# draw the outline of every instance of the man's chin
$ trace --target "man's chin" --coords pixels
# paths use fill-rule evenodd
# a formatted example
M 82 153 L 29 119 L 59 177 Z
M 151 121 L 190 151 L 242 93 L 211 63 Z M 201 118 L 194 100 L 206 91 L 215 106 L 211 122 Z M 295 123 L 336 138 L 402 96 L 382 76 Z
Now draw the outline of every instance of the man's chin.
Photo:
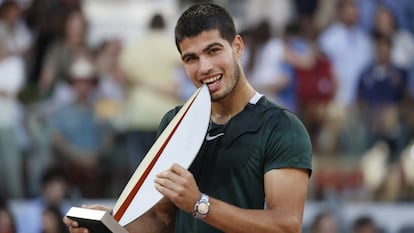
M 211 102 L 218 102 L 226 98 L 228 95 L 216 93 L 217 94 L 212 94 L 211 97 Z

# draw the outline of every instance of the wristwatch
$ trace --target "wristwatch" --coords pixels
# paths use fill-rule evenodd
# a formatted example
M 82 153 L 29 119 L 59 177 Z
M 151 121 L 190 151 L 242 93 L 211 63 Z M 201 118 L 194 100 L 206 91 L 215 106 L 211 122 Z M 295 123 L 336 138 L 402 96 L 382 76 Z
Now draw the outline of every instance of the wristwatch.
M 201 219 L 205 218 L 208 213 L 210 209 L 210 207 L 209 196 L 203 193 L 202 192 L 199 199 L 195 204 L 193 212 L 193 216 L 196 218 Z

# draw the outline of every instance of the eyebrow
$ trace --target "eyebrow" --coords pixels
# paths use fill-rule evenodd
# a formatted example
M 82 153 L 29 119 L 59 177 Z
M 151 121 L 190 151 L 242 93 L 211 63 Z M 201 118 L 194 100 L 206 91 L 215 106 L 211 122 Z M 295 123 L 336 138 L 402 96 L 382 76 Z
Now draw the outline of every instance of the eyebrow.
M 217 46 L 224 47 L 221 43 L 217 42 L 214 42 L 210 44 L 209 45 L 201 51 L 205 52 L 211 49 L 212 47 Z
M 224 47 L 223 44 L 222 44 L 218 42 L 214 42 L 210 44 L 205 47 L 202 51 L 203 53 L 211 49 L 212 47 L 217 46 Z M 194 57 L 197 55 L 194 53 L 185 53 L 187 54 L 183 54 L 181 58 L 183 60 L 188 57 Z

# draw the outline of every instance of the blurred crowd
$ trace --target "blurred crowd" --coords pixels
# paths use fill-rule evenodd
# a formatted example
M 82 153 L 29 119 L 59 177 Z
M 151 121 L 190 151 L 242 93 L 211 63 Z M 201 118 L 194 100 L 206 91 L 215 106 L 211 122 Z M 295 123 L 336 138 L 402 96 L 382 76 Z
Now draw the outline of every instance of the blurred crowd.
M 81 0 L 32 0 L 27 4 L 10 0 L 2 0 L 0 9 L 0 197 L 33 200 L 33 206 L 49 207 L 42 217 L 51 219 L 64 198 L 116 198 L 154 141 L 159 122 L 166 111 L 184 102 L 195 90 L 180 64 L 180 58 L 163 15 L 156 13 L 149 19 L 144 34 L 131 43 L 125 43 L 121 37 L 105 38 L 93 46 L 87 43 L 89 24 Z M 263 18 L 239 28 L 246 45 L 243 63 L 248 79 L 257 90 L 296 114 L 304 123 L 311 137 L 314 150 L 314 166 L 309 197 L 313 200 L 323 200 L 331 193 L 348 200 L 387 201 L 414 201 L 414 33 L 414 2 L 409 0 L 296 0 L 290 2 L 294 17 L 277 27 L 270 18 Z M 371 224 L 370 219 L 355 221 L 355 229 Z M 47 188 L 53 177 L 58 178 L 56 188 Z M 316 231 L 317 222 L 311 232 L 335 232 L 331 231 Z M 45 229 L 41 232 L 64 232 Z
M 5 0 L 0 7 L 0 43 L 1 52 L 0 71 L 1 75 L 0 88 L 0 102 L 2 113 L 0 120 L 0 149 L 1 173 L 0 191 L 9 197 L 16 198 L 36 197 L 40 194 L 40 182 L 42 174 L 50 167 L 57 168 L 64 173 L 74 195 L 87 198 L 103 198 L 115 195 L 112 189 L 120 190 L 153 143 L 159 123 L 163 114 L 173 106 L 181 104 L 183 100 L 179 93 L 178 79 L 175 74 L 180 64 L 180 60 L 172 39 L 166 34 L 165 21 L 162 15 L 156 14 L 148 23 L 147 33 L 136 42 L 124 45 L 121 38 L 112 38 L 103 40 L 95 46 L 90 46 L 87 42 L 89 23 L 82 9 L 82 1 L 59 1 L 35 0 L 25 9 L 18 2 Z

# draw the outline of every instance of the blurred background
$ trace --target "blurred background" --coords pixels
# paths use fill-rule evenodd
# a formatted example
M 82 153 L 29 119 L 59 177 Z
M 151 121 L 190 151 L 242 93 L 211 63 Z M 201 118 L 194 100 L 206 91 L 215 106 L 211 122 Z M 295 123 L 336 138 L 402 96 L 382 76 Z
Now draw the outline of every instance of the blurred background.
M 167 110 L 185 101 L 195 90 L 181 66 L 173 35 L 176 19 L 189 4 L 202 1 L 186 0 L 0 0 L 0 233 L 67 232 L 60 219 L 70 206 L 88 203 L 99 203 L 111 206 L 154 141 L 159 121 Z M 248 79 L 257 90 L 296 114 L 303 122 L 310 134 L 313 146 L 313 169 L 304 217 L 304 232 L 371 232 L 402 233 L 414 232 L 414 0 L 224 0 L 215 2 L 226 7 L 234 16 L 237 27 L 245 42 L 246 50 L 242 60 Z

